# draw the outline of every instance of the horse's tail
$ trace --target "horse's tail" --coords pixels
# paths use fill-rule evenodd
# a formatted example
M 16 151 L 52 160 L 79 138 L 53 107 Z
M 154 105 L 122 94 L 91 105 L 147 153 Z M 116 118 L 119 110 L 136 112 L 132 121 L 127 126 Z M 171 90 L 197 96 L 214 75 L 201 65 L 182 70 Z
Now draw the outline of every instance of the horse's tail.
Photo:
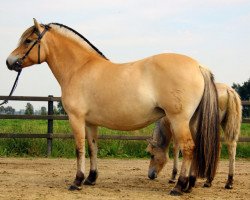
M 237 141 L 240 134 L 240 129 L 242 117 L 242 111 L 241 100 L 239 96 L 236 91 L 229 87 L 228 87 L 227 91 L 228 95 L 228 104 L 226 112 L 226 115 L 223 121 L 222 120 L 222 124 L 224 131 L 224 136 L 226 141 L 229 142 Z
M 219 126 L 220 124 L 219 119 L 219 115 L 218 96 L 216 87 L 214 82 L 214 78 L 211 72 L 207 69 L 200 67 L 201 72 L 204 78 L 204 82 L 205 84 L 204 88 L 204 92 L 200 103 L 197 109 L 198 122 L 197 125 L 197 131 L 195 137 L 194 165 L 197 173 L 197 176 L 202 177 L 206 177 L 211 180 L 214 178 L 216 171 L 219 158 L 220 142 Z

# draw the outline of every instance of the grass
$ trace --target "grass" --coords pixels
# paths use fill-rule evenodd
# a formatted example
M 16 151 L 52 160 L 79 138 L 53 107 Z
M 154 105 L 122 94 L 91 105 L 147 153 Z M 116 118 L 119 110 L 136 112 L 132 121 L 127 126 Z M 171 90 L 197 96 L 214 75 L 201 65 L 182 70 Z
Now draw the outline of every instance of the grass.
M 147 141 L 131 141 L 109 140 L 99 140 L 98 145 L 99 149 L 98 154 L 99 157 L 108 157 L 131 158 L 145 158 L 149 156 L 145 150 L 147 145 Z M 30 156 L 45 157 L 47 152 L 47 139 L 0 139 L 0 156 Z M 47 122 L 44 120 L 0 120 L 1 133 L 47 133 Z M 66 139 L 54 139 L 53 142 L 52 153 L 52 157 L 63 157 L 70 158 L 75 157 L 75 151 L 74 140 Z M 137 131 L 129 132 L 115 131 L 104 128 L 99 128 L 99 134 L 105 134 L 109 135 L 112 134 L 116 135 L 120 134 L 127 135 L 151 135 L 155 125 L 151 125 L 143 129 Z M 237 150 L 237 158 L 250 158 L 250 143 L 238 143 Z M 70 127 L 68 121 L 58 121 L 54 120 L 54 133 L 71 133 Z M 250 124 L 242 124 L 241 129 L 241 136 L 250 136 Z M 222 149 L 221 158 L 227 158 L 227 148 L 223 144 Z M 172 148 L 170 148 L 170 156 L 172 156 Z

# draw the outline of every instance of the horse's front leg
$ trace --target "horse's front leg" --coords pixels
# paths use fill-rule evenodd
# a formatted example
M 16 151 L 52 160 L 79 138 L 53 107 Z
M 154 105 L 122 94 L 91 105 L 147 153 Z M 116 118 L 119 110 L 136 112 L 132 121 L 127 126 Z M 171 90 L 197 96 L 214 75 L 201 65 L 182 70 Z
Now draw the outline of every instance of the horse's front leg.
M 90 170 L 89 174 L 87 178 L 84 182 L 85 185 L 95 185 L 97 177 L 98 177 L 97 162 L 97 150 L 98 152 L 97 141 L 98 137 L 97 134 L 97 126 L 88 125 L 87 124 L 86 129 L 88 144 L 88 148 L 90 160 Z
M 80 190 L 81 188 L 82 183 L 85 177 L 84 175 L 85 173 L 85 122 L 83 118 L 79 118 L 79 116 L 69 115 L 69 120 L 73 133 L 75 140 L 76 147 L 77 165 L 77 170 L 75 179 L 73 183 L 69 188 L 69 190 Z

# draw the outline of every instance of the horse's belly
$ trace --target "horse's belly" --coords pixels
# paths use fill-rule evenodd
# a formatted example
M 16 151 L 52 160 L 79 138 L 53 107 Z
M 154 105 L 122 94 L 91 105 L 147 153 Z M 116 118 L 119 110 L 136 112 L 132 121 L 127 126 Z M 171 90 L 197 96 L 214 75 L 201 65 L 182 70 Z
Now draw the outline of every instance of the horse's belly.
M 103 110 L 101 109 L 92 112 L 90 111 L 88 115 L 86 117 L 86 121 L 89 123 L 100 126 L 106 127 L 111 129 L 120 130 L 134 130 L 138 129 L 143 128 L 161 118 L 165 115 L 164 111 L 158 108 L 144 109 L 143 109 L 136 107 L 131 107 L 126 109 L 111 109 L 111 110 L 107 108 Z

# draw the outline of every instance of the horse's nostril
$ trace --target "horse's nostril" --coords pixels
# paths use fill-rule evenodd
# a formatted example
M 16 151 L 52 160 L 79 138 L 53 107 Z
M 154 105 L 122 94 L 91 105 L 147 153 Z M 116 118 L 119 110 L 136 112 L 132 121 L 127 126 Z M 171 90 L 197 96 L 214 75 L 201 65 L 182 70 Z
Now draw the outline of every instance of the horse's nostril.
M 152 180 L 156 178 L 157 178 L 157 173 L 154 171 L 152 171 L 152 172 L 148 174 L 148 177 Z

